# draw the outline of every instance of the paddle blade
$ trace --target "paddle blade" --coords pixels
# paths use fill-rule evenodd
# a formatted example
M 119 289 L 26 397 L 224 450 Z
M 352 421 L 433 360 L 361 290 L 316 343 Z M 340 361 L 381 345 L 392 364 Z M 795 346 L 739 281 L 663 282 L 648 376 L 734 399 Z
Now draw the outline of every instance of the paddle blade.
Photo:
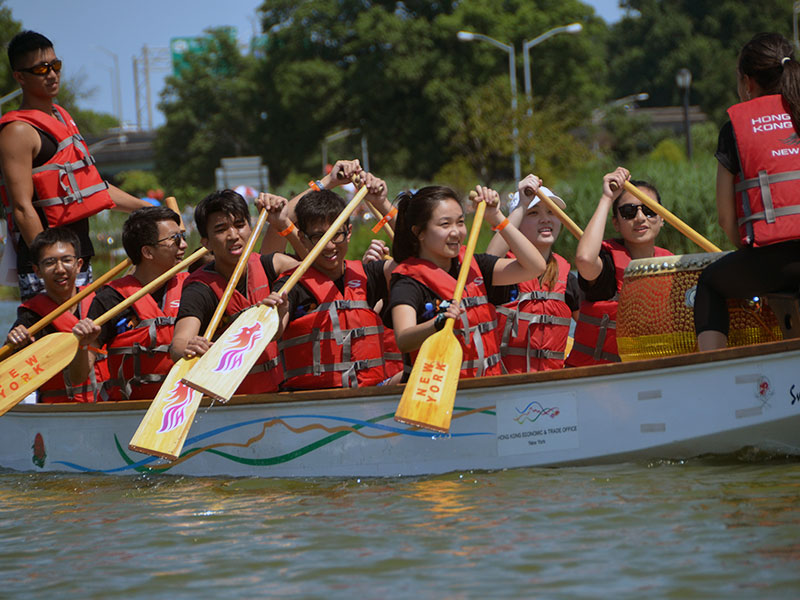
M 188 433 L 202 398 L 202 393 L 187 386 L 182 382 L 182 378 L 188 373 L 199 359 L 195 358 L 189 360 L 181 359 L 173 366 L 131 440 L 128 446 L 131 450 L 173 460 L 179 457 Z
M 396 421 L 443 433 L 449 430 L 462 359 L 462 347 L 449 327 L 427 338 L 421 347 L 394 417 Z
M 276 334 L 280 326 L 280 320 L 276 309 L 265 305 L 259 305 L 243 312 L 206 353 L 183 379 L 185 384 L 205 394 L 224 402 L 229 400 Z
M 28 395 L 35 391 L 51 378 L 60 373 L 72 360 L 78 350 L 79 342 L 76 336 L 66 331 L 48 335 L 25 347 L 0 364 L 0 415 L 5 413 Z

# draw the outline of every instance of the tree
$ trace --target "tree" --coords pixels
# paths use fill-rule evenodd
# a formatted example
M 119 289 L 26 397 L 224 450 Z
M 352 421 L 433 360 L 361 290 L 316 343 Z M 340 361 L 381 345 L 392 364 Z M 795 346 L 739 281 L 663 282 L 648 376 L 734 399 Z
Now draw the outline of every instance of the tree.
M 736 74 L 737 56 L 742 46 L 756 33 L 763 31 L 776 31 L 791 38 L 792 3 L 781 0 L 764 0 L 757 2 L 742 2 L 738 0 L 623 0 L 622 6 L 632 12 L 612 27 L 612 38 L 616 43 L 610 62 L 610 82 L 617 97 L 641 91 L 649 92 L 651 105 L 679 105 L 681 97 L 675 83 L 675 75 L 680 68 L 687 67 L 693 74 L 691 101 L 700 105 L 703 110 L 719 123 L 724 120 L 727 107 L 738 101 L 736 94 Z
M 262 118 L 256 93 L 256 74 L 254 58 L 241 55 L 227 29 L 209 30 L 209 40 L 205 51 L 187 58 L 188 67 L 176 76 L 169 77 L 159 105 L 166 117 L 166 124 L 159 130 L 155 142 L 158 179 L 172 189 L 181 186 L 212 187 L 214 183 L 214 171 L 223 157 L 259 154 L 261 144 L 256 134 L 258 121 Z

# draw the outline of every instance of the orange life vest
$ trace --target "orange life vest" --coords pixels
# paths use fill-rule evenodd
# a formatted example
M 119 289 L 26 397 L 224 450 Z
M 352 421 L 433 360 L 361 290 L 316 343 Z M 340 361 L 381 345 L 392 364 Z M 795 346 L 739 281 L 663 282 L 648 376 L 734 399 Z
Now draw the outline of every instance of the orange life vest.
M 762 246 L 800 238 L 800 142 L 787 107 L 781 95 L 768 95 L 735 105 L 728 109 L 733 127 L 742 172 L 736 176 L 735 191 L 740 194 L 740 201 L 735 203 L 741 240 L 745 245 Z
M 455 323 L 454 332 L 462 347 L 463 353 L 460 378 L 468 378 L 501 374 L 501 359 L 496 332 L 497 324 L 497 316 L 495 306 L 489 302 L 483 276 L 473 256 L 470 266 L 461 304 L 466 310 Z M 413 278 L 427 287 L 442 300 L 452 300 L 455 291 L 457 280 L 448 273 L 430 261 L 418 258 L 409 258 L 398 265 L 393 273 Z M 462 247 L 458 259 L 462 261 L 466 248 Z M 415 360 L 417 352 L 413 352 L 411 358 Z
M 311 266 L 298 282 L 315 298 L 316 304 L 305 314 L 289 321 L 279 344 L 283 359 L 286 380 L 283 386 L 288 389 L 313 389 L 378 385 L 387 378 L 384 354 L 384 329 L 381 321 L 367 301 L 367 278 L 361 261 L 349 261 L 345 262 L 344 293 L 340 292 L 334 281 Z
M 522 373 L 563 368 L 565 350 L 571 322 L 572 311 L 566 303 L 565 296 L 570 265 L 563 257 L 553 253 L 558 266 L 558 274 L 554 287 L 550 290 L 543 289 L 537 278 L 518 284 L 518 296 L 511 301 L 497 308 L 498 318 L 498 332 L 500 336 L 500 349 L 505 369 L 509 373 Z
M 225 315 L 215 335 L 215 339 L 245 310 L 257 304 L 268 297 L 270 293 L 270 284 L 259 254 L 252 253 L 248 258 L 246 275 L 247 279 L 247 297 L 235 290 L 226 307 Z M 277 391 L 283 379 L 283 371 L 280 360 L 277 342 L 274 340 L 269 343 L 259 359 L 237 389 L 236 394 L 250 394 L 265 393 Z M 220 300 L 229 282 L 215 270 L 213 263 L 193 272 L 186 281 L 186 285 L 198 281 L 209 287 Z
M 45 403 L 84 402 L 95 402 L 107 399 L 102 385 L 109 377 L 108 367 L 105 354 L 99 353 L 95 362 L 94 369 L 82 384 L 74 386 L 70 384 L 66 369 L 43 384 L 38 391 L 39 401 Z M 20 305 L 29 309 L 42 317 L 54 311 L 59 305 L 45 293 L 41 293 L 24 302 Z M 60 332 L 71 332 L 73 327 L 78 321 L 78 316 L 67 310 L 51 322 L 51 326 Z M 88 314 L 89 307 L 95 294 L 91 293 L 79 302 L 79 314 L 84 316 Z
M 50 160 L 31 171 L 35 195 L 33 206 L 42 209 L 49 227 L 55 227 L 75 222 L 115 206 L 108 191 L 108 185 L 102 178 L 94 165 L 95 161 L 71 116 L 60 106 L 54 105 L 55 114 L 50 115 L 39 110 L 18 110 L 7 113 L 0 118 L 0 127 L 14 121 L 22 121 L 52 136 L 58 144 L 56 152 Z M 13 223 L 10 198 L 4 182 L 0 181 L 0 196 L 6 208 L 10 231 L 17 231 Z
M 615 270 L 616 294 L 608 300 L 591 302 L 582 301 L 575 331 L 573 348 L 566 362 L 568 366 L 582 366 L 615 362 L 620 362 L 616 339 L 616 320 L 618 305 L 618 295 L 622 288 L 624 271 L 632 259 L 626 247 L 615 240 L 604 240 L 601 247 L 611 253 Z M 672 253 L 659 247 L 654 247 L 654 257 L 671 256 Z
M 131 329 L 118 333 L 107 349 L 110 375 L 107 387 L 111 400 L 134 399 L 153 399 L 174 363 L 169 354 L 169 347 L 173 337 L 175 318 L 178 312 L 183 281 L 187 278 L 188 273 L 179 273 L 169 281 L 160 307 L 150 294 L 146 294 L 132 305 L 138 319 Z M 132 274 L 107 284 L 126 298 L 143 287 Z

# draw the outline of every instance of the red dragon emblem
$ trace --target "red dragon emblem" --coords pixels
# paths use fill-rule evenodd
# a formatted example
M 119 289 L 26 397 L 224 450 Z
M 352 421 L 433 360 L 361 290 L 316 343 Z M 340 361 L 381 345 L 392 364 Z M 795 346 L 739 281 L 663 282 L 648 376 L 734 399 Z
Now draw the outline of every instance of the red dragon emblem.
M 227 372 L 238 368 L 243 363 L 243 355 L 254 347 L 257 340 L 261 339 L 262 335 L 262 327 L 260 323 L 256 323 L 249 327 L 245 326 L 240 329 L 224 349 L 218 365 L 212 370 L 215 372 Z
M 185 408 L 191 401 L 195 393 L 199 393 L 179 381 L 169 395 L 163 401 L 165 405 L 162 410 L 163 415 L 161 427 L 156 433 L 166 433 L 173 430 L 183 424 L 186 418 Z

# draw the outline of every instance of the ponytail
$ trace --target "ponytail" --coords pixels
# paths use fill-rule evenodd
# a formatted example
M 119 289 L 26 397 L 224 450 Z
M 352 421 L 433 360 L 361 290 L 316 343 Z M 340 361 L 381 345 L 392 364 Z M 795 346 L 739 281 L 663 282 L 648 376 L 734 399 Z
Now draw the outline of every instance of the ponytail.
M 542 289 L 550 291 L 554 288 L 558 278 L 558 264 L 554 254 L 551 252 L 547 261 L 547 265 L 545 270 L 539 278 L 539 282 Z
M 760 33 L 753 37 L 743 48 L 739 56 L 738 68 L 740 75 L 746 75 L 754 80 L 766 94 L 780 94 L 787 105 L 795 130 L 800 134 L 800 64 L 794 58 L 794 49 L 791 43 L 783 36 L 777 33 Z
M 412 225 L 409 224 L 408 208 L 411 203 L 413 196 L 410 192 L 404 191 L 399 194 L 396 199 L 396 206 L 398 211 L 395 223 L 395 233 L 392 248 L 392 253 L 394 260 L 398 263 L 402 262 L 408 258 L 417 255 L 418 251 L 418 241 L 412 230 Z

